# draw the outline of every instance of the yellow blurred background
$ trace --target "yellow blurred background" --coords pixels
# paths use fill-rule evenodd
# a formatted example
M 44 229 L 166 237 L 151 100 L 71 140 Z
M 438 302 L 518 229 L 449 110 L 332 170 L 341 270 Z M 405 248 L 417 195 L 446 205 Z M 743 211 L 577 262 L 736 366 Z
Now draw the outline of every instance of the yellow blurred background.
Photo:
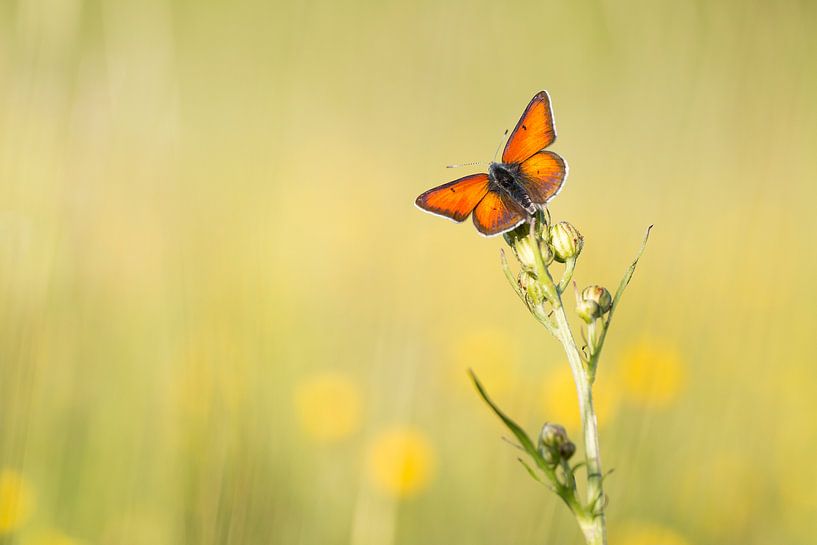
M 417 193 L 469 171 L 445 170 L 444 164 L 491 159 L 503 130 L 513 126 L 533 93 L 546 88 L 552 96 L 559 139 L 553 147 L 572 167 L 566 188 L 550 207 L 555 220 L 570 219 L 586 236 L 576 280 L 615 287 L 649 223 L 654 235 L 616 316 L 598 378 L 603 460 L 608 469 L 609 521 L 612 545 L 813 544 L 817 533 L 817 370 L 811 344 L 817 323 L 817 217 L 817 4 L 803 1 L 646 2 L 332 1 L 7 0 L 0 7 L 0 543 L 29 545 L 326 544 L 376 545 L 421 544 L 581 543 L 577 526 L 557 498 L 525 475 L 498 422 L 468 385 L 465 369 L 473 367 L 497 401 L 533 434 L 545 419 L 560 421 L 576 434 L 575 398 L 559 345 L 533 321 L 505 283 L 496 255 L 503 242 L 419 212 L 412 204 Z

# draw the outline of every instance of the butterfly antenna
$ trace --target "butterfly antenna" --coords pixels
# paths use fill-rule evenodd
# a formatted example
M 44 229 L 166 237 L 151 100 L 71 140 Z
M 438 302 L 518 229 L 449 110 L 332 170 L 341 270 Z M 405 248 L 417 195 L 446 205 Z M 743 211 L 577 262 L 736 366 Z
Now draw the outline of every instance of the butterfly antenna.
M 485 164 L 485 162 L 480 161 L 478 162 L 474 162 L 458 164 L 447 165 L 446 168 L 457 168 L 465 166 L 470 166 L 482 164 Z
M 465 166 L 472 166 L 482 164 L 489 164 L 482 161 L 473 162 L 458 164 L 447 165 L 446 168 L 457 168 Z M 508 129 L 506 129 L 503 134 L 495 153 L 494 158 L 494 163 L 495 161 L 503 142 L 508 133 Z
M 494 162 L 495 162 L 503 142 L 508 133 L 508 129 L 507 128 L 504 132 L 502 137 L 496 150 L 494 157 Z

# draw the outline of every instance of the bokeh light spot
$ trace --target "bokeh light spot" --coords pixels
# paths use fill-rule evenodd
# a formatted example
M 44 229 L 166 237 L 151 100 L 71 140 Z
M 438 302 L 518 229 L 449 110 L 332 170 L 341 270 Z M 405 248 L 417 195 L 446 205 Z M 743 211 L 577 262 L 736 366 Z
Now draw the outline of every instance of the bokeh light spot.
M 634 345 L 623 354 L 618 367 L 619 377 L 623 392 L 627 400 L 640 405 L 651 407 L 664 407 L 676 400 L 683 388 L 685 381 L 685 369 L 677 350 L 669 344 L 651 341 L 642 341 Z
M 304 432 L 315 441 L 327 443 L 343 439 L 359 429 L 361 417 L 361 396 L 357 384 L 348 377 L 336 372 L 325 372 L 309 377 L 297 386 L 294 399 L 300 424 Z
M 418 430 L 407 428 L 396 428 L 384 432 L 375 438 L 370 447 L 369 456 L 369 467 L 372 480 L 380 490 L 396 497 L 406 497 L 414 495 L 425 489 L 432 478 L 435 466 L 435 452 L 426 435 Z

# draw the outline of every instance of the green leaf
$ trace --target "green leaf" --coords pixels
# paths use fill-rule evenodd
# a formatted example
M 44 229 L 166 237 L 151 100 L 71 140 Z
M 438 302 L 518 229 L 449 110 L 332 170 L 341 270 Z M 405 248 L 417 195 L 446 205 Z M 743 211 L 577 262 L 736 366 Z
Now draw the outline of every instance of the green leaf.
M 521 458 L 517 458 L 520 463 L 527 471 L 531 477 L 542 484 L 546 484 L 535 472 L 532 467 L 528 464 Z
M 604 323 L 600 336 L 597 342 L 597 347 L 594 353 L 592 353 L 589 364 L 589 368 L 591 373 L 591 383 L 592 383 L 598 363 L 599 357 L 603 348 L 612 318 L 625 289 L 628 285 L 634 273 L 636 266 L 644 251 L 653 225 L 650 225 L 647 229 L 643 240 L 639 250 L 635 258 L 631 264 L 627 269 L 619 285 L 612 302 L 611 308 Z
M 644 251 L 653 225 L 650 225 L 647 230 L 639 250 L 634 260 L 625 272 L 617 290 L 613 301 L 608 319 L 612 317 L 613 312 L 621 297 L 625 289 L 629 283 L 633 275 L 638 262 Z
M 490 399 L 482 385 L 473 371 L 469 369 L 469 374 L 478 392 L 482 398 L 513 434 L 517 439 L 522 447 L 536 462 L 539 467 L 545 467 L 544 461 L 539 454 L 530 438 L 524 430 L 509 417 Z

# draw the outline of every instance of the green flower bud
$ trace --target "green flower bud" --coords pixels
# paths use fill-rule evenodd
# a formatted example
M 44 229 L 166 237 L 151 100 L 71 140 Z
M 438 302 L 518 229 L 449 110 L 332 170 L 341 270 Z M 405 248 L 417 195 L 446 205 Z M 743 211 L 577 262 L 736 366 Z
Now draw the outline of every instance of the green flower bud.
M 596 285 L 591 285 L 584 289 L 581 294 L 581 298 L 584 300 L 594 301 L 599 307 L 601 314 L 605 314 L 611 309 L 612 303 L 612 296 L 606 288 Z
M 534 240 L 530 235 L 530 227 L 527 222 L 517 228 L 505 234 L 504 237 L 508 245 L 512 248 L 514 253 L 522 268 L 528 271 L 533 271 L 536 269 L 535 240 L 539 240 L 539 246 L 544 265 L 547 266 L 554 260 L 553 252 L 546 242 L 542 241 L 541 232 L 540 228 Z
M 562 451 L 567 443 L 571 445 L 564 427 L 556 424 L 549 423 L 545 423 L 540 433 L 538 444 L 538 449 L 540 454 L 549 465 L 557 465 L 563 456 Z M 575 451 L 575 444 L 573 448 Z
M 537 305 L 544 301 L 546 298 L 546 293 L 544 288 L 541 283 L 538 282 L 536 276 L 531 272 L 523 270 L 519 273 L 518 280 L 519 286 L 525 291 L 532 302 Z
M 595 319 L 599 318 L 602 314 L 600 307 L 595 301 L 584 299 L 578 302 L 576 310 L 580 318 L 588 324 L 592 323 Z
M 512 246 L 514 252 L 521 266 L 525 270 L 531 271 L 535 270 L 535 265 L 536 261 L 534 247 L 529 236 L 516 239 Z
M 576 228 L 569 223 L 563 221 L 551 226 L 550 229 L 550 243 L 553 249 L 555 260 L 563 264 L 567 259 L 577 257 L 581 252 L 583 245 L 583 238 Z
M 530 233 L 529 224 L 526 222 L 516 228 L 504 234 L 504 238 L 506 242 L 512 249 L 522 268 L 531 271 L 535 269 L 535 260 L 534 249 L 530 240 Z

